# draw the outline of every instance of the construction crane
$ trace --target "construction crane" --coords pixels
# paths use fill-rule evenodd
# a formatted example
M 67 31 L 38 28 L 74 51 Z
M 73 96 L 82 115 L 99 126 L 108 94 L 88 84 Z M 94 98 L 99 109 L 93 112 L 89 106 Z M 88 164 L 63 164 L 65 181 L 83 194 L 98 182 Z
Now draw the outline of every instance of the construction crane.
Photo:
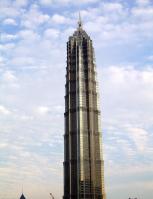
M 52 193 L 50 193 L 50 197 L 53 199 L 55 199 Z

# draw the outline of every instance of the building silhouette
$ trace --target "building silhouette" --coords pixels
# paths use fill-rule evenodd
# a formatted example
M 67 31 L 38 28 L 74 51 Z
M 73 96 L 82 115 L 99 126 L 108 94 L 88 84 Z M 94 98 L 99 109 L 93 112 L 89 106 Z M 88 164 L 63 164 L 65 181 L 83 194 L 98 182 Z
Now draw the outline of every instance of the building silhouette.
M 102 156 L 101 134 L 100 117 L 100 113 L 98 101 L 98 96 L 96 74 L 96 69 L 93 45 L 92 46 L 92 41 L 86 32 L 83 30 L 81 18 L 79 18 L 78 26 L 76 31 L 74 32 L 73 36 L 69 37 L 69 41 L 67 43 L 67 57 L 66 80 L 65 88 L 66 92 L 65 97 L 65 123 L 64 146 L 64 199 L 84 199 L 88 198 L 93 199 L 105 199 L 104 178 L 104 162 Z
M 21 199 L 26 199 L 24 195 L 23 196 L 23 192 L 20 198 Z

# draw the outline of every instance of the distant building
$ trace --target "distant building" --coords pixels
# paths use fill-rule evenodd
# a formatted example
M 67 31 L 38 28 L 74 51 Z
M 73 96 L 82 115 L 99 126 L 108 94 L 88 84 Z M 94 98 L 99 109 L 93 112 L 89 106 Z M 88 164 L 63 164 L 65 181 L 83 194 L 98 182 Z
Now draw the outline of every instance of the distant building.
M 78 24 L 78 28 L 70 38 L 67 44 L 67 66 L 66 83 L 65 87 L 66 91 L 65 98 L 65 124 L 64 147 L 64 151 L 65 155 L 64 160 L 64 199 L 106 199 L 105 195 L 104 182 L 104 163 L 102 155 L 101 137 L 101 133 L 100 120 L 101 120 L 99 107 L 98 104 L 98 96 L 96 74 L 96 67 L 94 55 L 94 50 L 91 39 L 83 29 L 81 19 L 80 19 Z
M 26 199 L 24 195 L 23 196 L 23 192 L 20 198 L 21 199 Z

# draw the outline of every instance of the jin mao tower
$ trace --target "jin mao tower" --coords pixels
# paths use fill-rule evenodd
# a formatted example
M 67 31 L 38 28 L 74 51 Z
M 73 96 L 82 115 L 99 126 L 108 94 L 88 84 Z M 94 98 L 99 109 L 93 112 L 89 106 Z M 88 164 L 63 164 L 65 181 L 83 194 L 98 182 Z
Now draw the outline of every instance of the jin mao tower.
M 105 199 L 104 180 L 104 162 L 102 156 L 101 134 L 100 117 L 100 112 L 99 107 L 96 74 L 96 69 L 93 45 L 92 46 L 92 41 L 88 35 L 83 29 L 81 19 L 79 19 L 77 30 L 74 32 L 73 36 L 69 36 L 69 40 L 67 43 L 67 59 L 65 93 L 65 123 L 64 146 L 64 199 Z

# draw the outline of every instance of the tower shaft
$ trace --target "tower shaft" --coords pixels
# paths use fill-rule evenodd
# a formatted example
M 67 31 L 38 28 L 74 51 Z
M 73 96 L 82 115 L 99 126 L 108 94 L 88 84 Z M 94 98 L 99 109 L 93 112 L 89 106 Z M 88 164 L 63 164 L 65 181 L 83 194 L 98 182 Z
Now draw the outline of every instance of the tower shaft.
M 94 54 L 94 50 L 92 45 L 92 41 L 90 38 L 82 28 L 80 25 L 77 30 L 69 40 L 67 43 L 67 60 L 65 92 L 65 123 L 64 146 L 64 199 L 84 199 L 88 198 L 93 199 L 105 199 L 104 180 L 104 162 L 102 158 L 101 136 L 100 115 L 97 86 L 96 73 L 96 68 Z

